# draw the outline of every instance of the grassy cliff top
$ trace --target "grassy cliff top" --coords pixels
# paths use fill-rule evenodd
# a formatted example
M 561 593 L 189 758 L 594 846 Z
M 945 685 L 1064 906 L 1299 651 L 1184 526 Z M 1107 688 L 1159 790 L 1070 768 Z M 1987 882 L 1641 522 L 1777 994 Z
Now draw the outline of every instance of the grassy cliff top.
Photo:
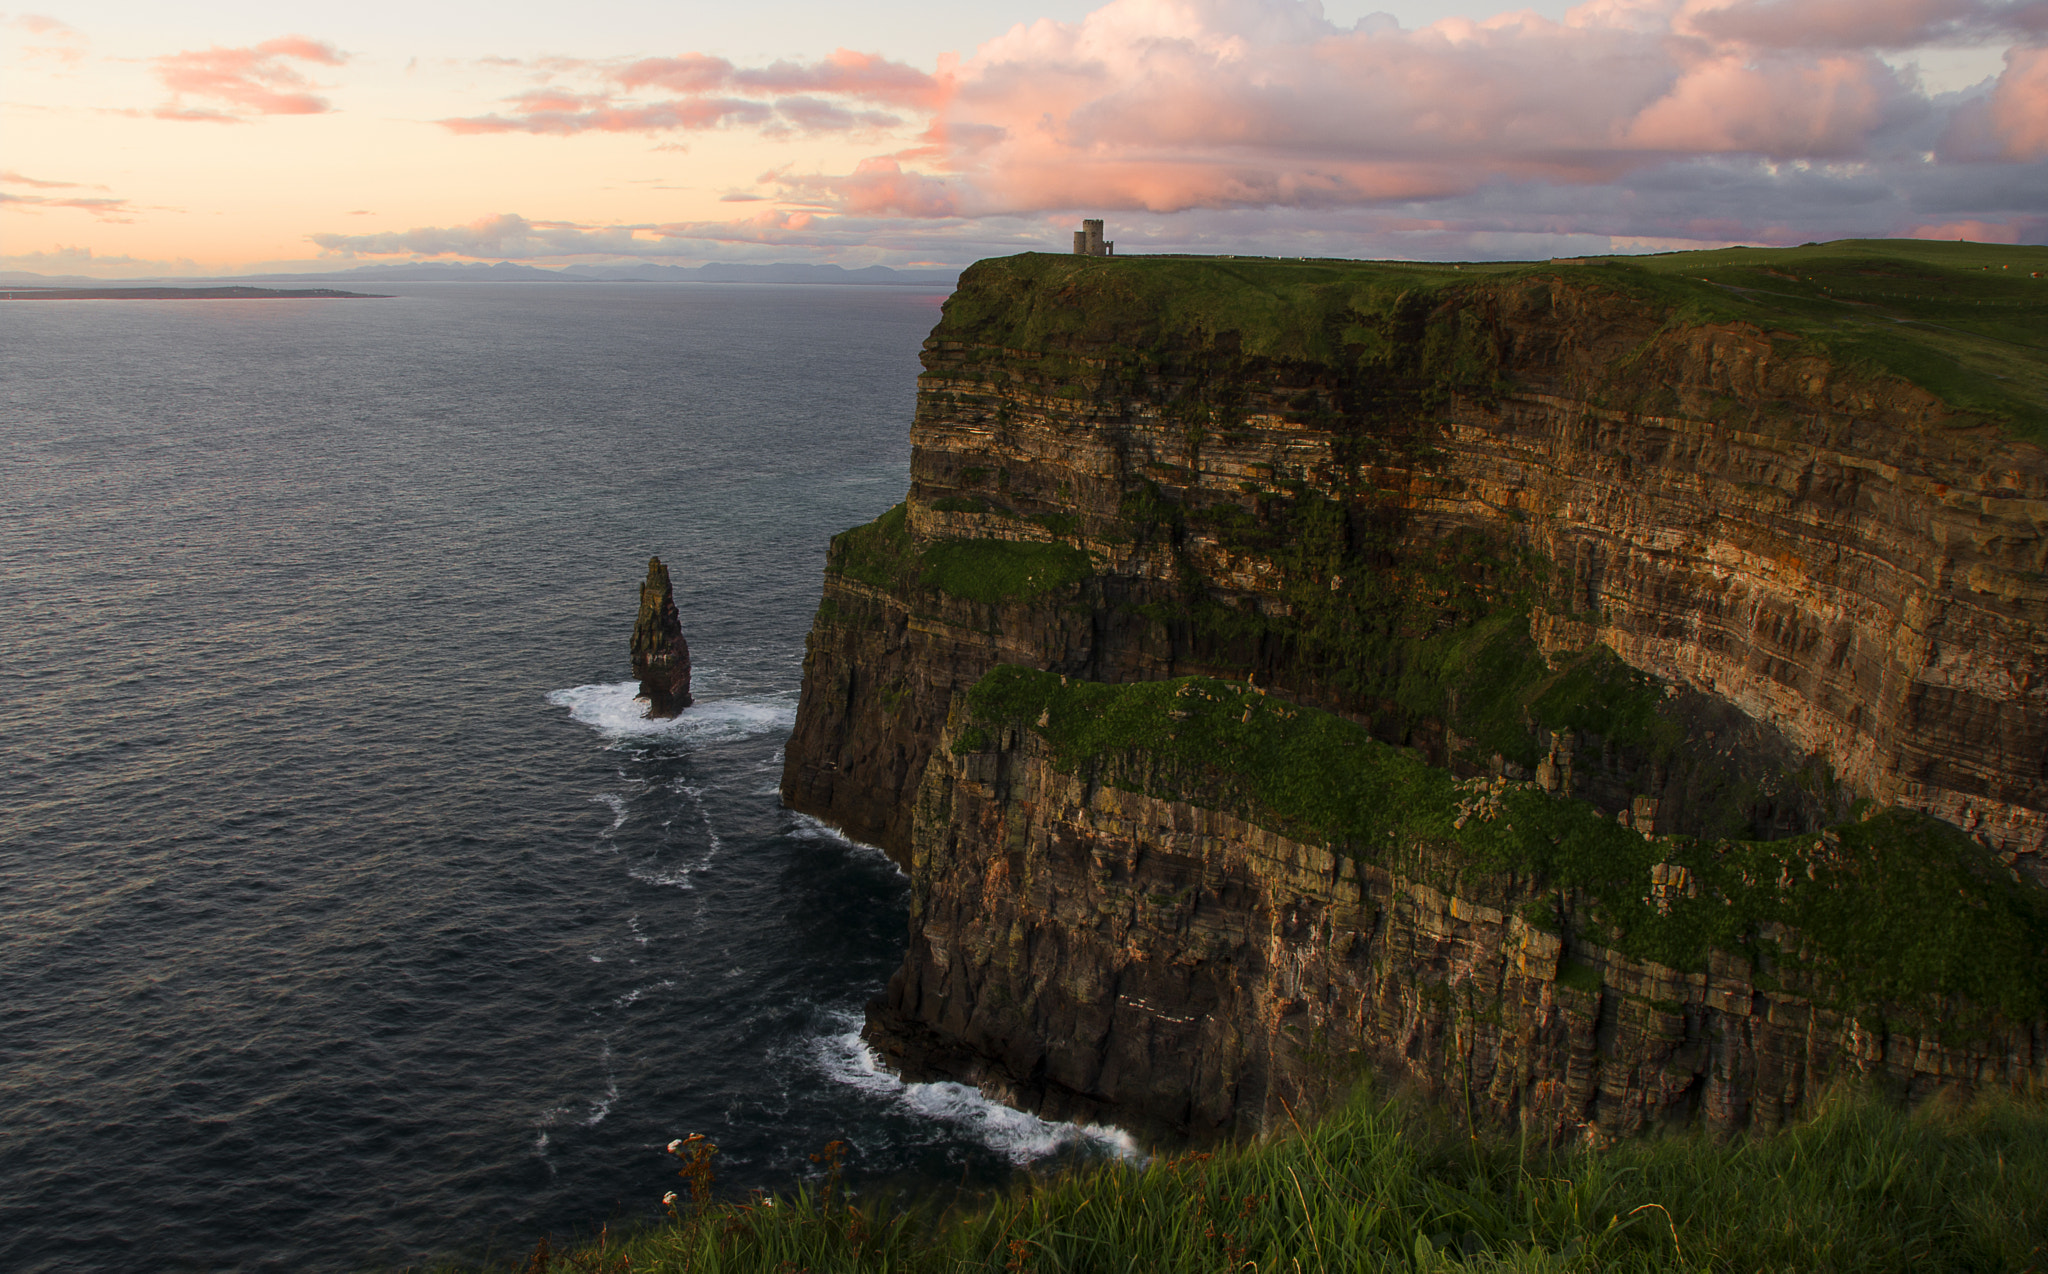
M 1034 253 L 979 262 L 964 274 L 937 333 L 941 339 L 1024 350 L 1082 349 L 1140 357 L 1168 345 L 1205 347 L 1278 360 L 1369 366 L 1390 335 L 1422 331 L 1426 310 L 1522 285 L 1561 280 L 1639 301 L 1668 327 L 1741 321 L 1801 343 L 1855 373 L 1898 377 L 1929 391 L 1956 410 L 2001 424 L 2014 436 L 2048 444 L 2048 276 L 2048 248 L 1907 240 L 1845 240 L 1787 249 L 1738 249 L 1532 263 L 1422 263 L 1223 257 L 1085 257 Z

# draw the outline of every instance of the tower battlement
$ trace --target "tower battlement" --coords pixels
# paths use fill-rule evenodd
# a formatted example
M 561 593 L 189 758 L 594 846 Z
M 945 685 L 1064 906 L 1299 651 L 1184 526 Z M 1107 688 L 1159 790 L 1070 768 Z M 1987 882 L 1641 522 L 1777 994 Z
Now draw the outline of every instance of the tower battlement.
M 1075 231 L 1073 237 L 1073 253 L 1077 255 L 1098 256 L 1114 255 L 1114 243 L 1106 241 L 1103 236 L 1104 224 L 1103 219 L 1084 219 L 1080 230 Z

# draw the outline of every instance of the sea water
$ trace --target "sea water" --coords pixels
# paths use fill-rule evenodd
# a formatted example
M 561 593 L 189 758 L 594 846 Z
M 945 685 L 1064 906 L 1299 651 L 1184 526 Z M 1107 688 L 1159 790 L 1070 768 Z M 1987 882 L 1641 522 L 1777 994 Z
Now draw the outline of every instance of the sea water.
M 841 1138 L 855 1184 L 992 1183 L 1015 1165 L 1131 1148 L 1119 1134 L 1033 1120 L 957 1086 L 898 1083 L 857 1039 L 862 1009 L 901 957 L 907 882 L 885 857 L 781 806 L 775 794 L 828 536 L 887 509 L 905 489 L 918 348 L 944 297 L 935 289 L 795 286 L 442 284 L 379 300 L 0 304 L 0 1269 L 336 1270 L 523 1253 L 537 1236 L 656 1216 L 677 1168 L 663 1145 L 694 1131 L 717 1142 L 721 1190 L 787 1189 L 817 1171 L 808 1155 Z M 695 665 L 696 706 L 668 723 L 642 717 L 627 659 L 639 581 L 653 552 L 669 563 Z

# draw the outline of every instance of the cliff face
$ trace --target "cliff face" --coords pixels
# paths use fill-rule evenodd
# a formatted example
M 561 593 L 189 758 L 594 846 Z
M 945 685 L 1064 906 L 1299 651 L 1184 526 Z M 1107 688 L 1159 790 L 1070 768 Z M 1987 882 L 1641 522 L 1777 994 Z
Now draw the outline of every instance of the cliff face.
M 1026 818 L 1002 801 L 959 795 L 957 766 L 929 764 L 958 696 L 1001 663 L 1119 684 L 1199 673 L 1255 682 L 1278 699 L 1326 709 L 1439 768 L 1533 785 L 1659 835 L 1766 840 L 1820 832 L 1861 800 L 1929 813 L 1973 835 L 2015 877 L 2048 882 L 2048 467 L 2039 448 L 1831 345 L 1609 272 L 1537 271 L 1480 280 L 1428 272 L 1023 257 L 970 270 L 925 349 L 907 505 L 834 541 L 784 777 L 784 798 L 908 859 L 939 824 L 933 800 Z M 938 1012 L 927 997 L 945 981 L 972 916 L 934 903 L 913 918 L 912 952 L 881 1032 L 963 1073 L 1002 1074 L 1033 1100 L 1129 1103 L 1192 1128 L 1242 1123 L 1242 1107 L 1202 1108 L 1224 1072 L 1140 1081 L 1136 1063 L 1101 1061 L 1109 1081 L 961 1053 L 978 997 Z M 1838 1021 L 1793 1037 L 1743 1026 L 1748 1071 L 1683 1093 L 1600 1098 L 1603 1121 L 1625 1125 L 1679 1107 L 1777 1102 L 1842 1047 Z M 1532 1004 L 1496 1073 L 1563 1088 L 1581 1118 L 1606 1069 L 1571 1060 L 1577 1012 L 1597 1035 L 1606 1008 L 1493 979 L 1497 994 Z M 1384 999 L 1403 976 L 1386 937 L 1380 982 L 1352 984 L 1360 1050 L 1443 1083 L 1453 1017 L 1440 1005 Z M 1307 902 L 1325 932 L 1362 934 L 1400 914 L 1401 880 L 1367 861 L 1352 898 Z M 1264 991 L 1188 986 L 1140 998 L 1253 1039 Z M 1105 965 L 1099 937 L 1073 925 L 1007 956 L 1050 976 Z M 1237 884 L 1236 925 L 1295 907 L 1285 873 Z M 1466 931 L 1455 959 L 1515 963 L 1520 937 L 1506 923 Z M 1221 832 L 1197 851 L 1144 851 L 1164 880 L 1234 858 Z M 1258 1048 L 1219 1045 L 1205 1065 L 1253 1068 Z M 1179 1115 L 1130 1094 L 1149 1083 L 1193 1102 Z M 1641 1036 L 1691 1050 L 1697 1021 Z M 1661 1043 L 1630 1052 L 1639 1071 Z
M 1689 972 L 1594 942 L 1600 903 L 1568 890 L 1562 911 L 1524 917 L 1538 881 L 1526 872 L 1464 871 L 1453 840 L 1407 845 L 1374 861 L 1294 839 L 1215 807 L 1146 795 L 1128 757 L 1080 774 L 1063 771 L 1029 727 L 1011 727 L 981 741 L 986 750 L 956 755 L 957 729 L 928 768 L 915 806 L 911 950 L 871 1017 L 870 1036 L 906 1077 L 963 1079 L 1046 1115 L 1114 1120 L 1166 1136 L 1260 1131 L 1316 1106 L 1367 1066 L 1409 1080 L 1483 1122 L 1519 1120 L 1537 1135 L 1620 1134 L 1695 1119 L 1723 1128 L 1777 1125 L 1832 1076 L 1855 1072 L 1909 1095 L 1947 1088 L 2048 1086 L 2048 1020 L 1994 1019 L 1973 1029 L 1840 1007 L 1840 971 L 1801 961 L 1803 935 L 1772 922 L 1749 948 L 1715 952 Z M 1785 861 L 1822 865 L 1797 883 L 1819 897 L 1860 854 L 1854 836 L 1796 846 Z M 1670 911 L 1702 904 L 1686 874 L 1659 863 L 1634 883 Z

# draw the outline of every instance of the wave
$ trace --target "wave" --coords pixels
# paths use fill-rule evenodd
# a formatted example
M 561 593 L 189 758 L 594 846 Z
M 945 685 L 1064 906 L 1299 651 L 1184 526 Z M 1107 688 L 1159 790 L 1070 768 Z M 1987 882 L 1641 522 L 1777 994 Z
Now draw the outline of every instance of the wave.
M 580 685 L 547 693 L 546 702 L 567 709 L 572 719 L 614 740 L 664 738 L 693 742 L 727 742 L 790 729 L 795 724 L 795 702 L 785 697 L 742 697 L 698 701 L 674 719 L 647 719 L 645 701 L 637 698 L 637 681 Z
M 696 887 L 690 880 L 691 875 L 704 865 L 702 862 L 665 869 L 654 868 L 646 869 L 635 868 L 628 871 L 631 878 L 642 883 L 659 887 L 670 887 L 690 891 Z
M 856 840 L 828 823 L 809 815 L 794 811 L 786 811 L 795 824 L 784 833 L 793 839 L 806 840 L 824 840 L 834 842 L 854 850 L 859 857 L 876 859 L 900 876 L 907 876 L 903 869 L 880 847 Z
M 898 1105 L 916 1115 L 956 1126 L 1020 1167 L 1071 1148 L 1140 1165 L 1146 1157 L 1131 1134 L 1113 1127 L 1048 1121 L 991 1100 L 972 1087 L 952 1082 L 907 1083 L 887 1071 L 856 1029 L 816 1038 L 819 1064 L 829 1078 Z

